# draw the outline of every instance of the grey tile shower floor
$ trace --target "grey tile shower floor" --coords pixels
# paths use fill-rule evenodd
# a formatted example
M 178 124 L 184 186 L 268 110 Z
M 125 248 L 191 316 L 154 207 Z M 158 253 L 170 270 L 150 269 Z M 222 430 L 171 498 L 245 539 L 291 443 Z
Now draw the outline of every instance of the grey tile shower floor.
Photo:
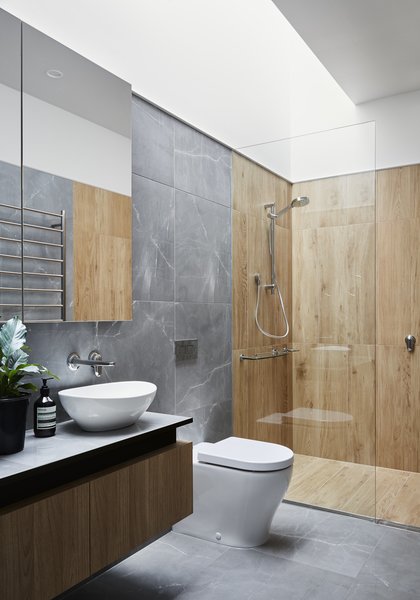
M 66 600 L 220 600 L 420 600 L 420 533 L 392 528 L 355 518 L 283 503 L 279 508 L 273 521 L 270 538 L 265 545 L 251 549 L 234 549 L 179 534 L 170 533 L 91 581 L 66 595 Z

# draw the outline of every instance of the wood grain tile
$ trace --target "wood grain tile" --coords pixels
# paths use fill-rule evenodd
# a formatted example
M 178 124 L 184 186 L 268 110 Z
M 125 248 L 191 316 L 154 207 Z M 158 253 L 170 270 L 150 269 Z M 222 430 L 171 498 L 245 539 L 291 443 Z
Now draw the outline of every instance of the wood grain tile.
M 375 172 L 370 172 L 356 174 L 309 181 L 292 185 L 292 197 L 303 196 L 310 196 L 310 205 L 292 211 L 292 225 L 293 229 L 317 228 L 375 222 Z
M 234 352 L 234 412 L 235 434 L 244 437 L 291 446 L 293 430 L 282 422 L 281 415 L 291 410 L 288 370 L 290 366 L 290 356 L 257 361 L 240 361 L 240 353 L 251 354 L 269 352 L 272 346 L 267 346 L 244 349 Z
M 293 338 L 298 342 L 341 344 L 375 344 L 375 226 L 370 223 L 366 224 L 299 230 L 293 232 L 292 270 L 293 284 Z
M 291 184 L 249 160 L 234 153 L 233 161 L 233 384 L 234 435 L 288 444 L 292 444 L 292 431 L 275 420 L 265 418 L 287 412 L 291 407 L 291 361 L 289 357 L 255 362 L 241 362 L 238 357 L 241 352 L 247 354 L 272 350 L 273 344 L 282 345 L 291 342 L 291 333 L 283 340 L 277 340 L 266 337 L 258 331 L 255 321 L 255 311 L 257 299 L 257 288 L 254 274 L 259 273 L 263 285 L 271 282 L 271 261 L 269 249 L 269 229 L 270 223 L 263 205 L 274 201 L 276 211 L 288 205 L 291 197 Z M 288 315 L 291 325 L 291 245 L 290 218 L 288 213 L 276 223 L 275 232 L 276 240 L 276 273 L 281 286 Z M 262 328 L 269 333 L 282 334 L 285 330 L 277 294 L 261 289 L 258 317 Z
M 379 466 L 418 472 L 420 464 L 419 456 L 420 452 L 419 432 L 420 428 L 420 353 L 408 353 L 404 347 L 377 346 L 377 390 L 376 394 L 377 410 L 376 442 L 377 446 L 377 462 Z
M 276 212 L 285 207 L 290 203 L 291 193 L 291 184 L 281 178 L 263 167 L 244 157 L 236 153 L 233 153 L 232 165 L 233 191 L 233 209 L 252 215 L 258 219 L 262 219 L 266 212 L 263 205 L 274 202 Z M 290 227 L 290 216 L 287 212 L 278 222 L 278 225 L 285 227 Z
M 420 473 L 411 473 L 401 486 L 396 494 L 393 502 L 389 504 L 386 510 L 382 512 L 380 517 L 378 511 L 378 518 L 382 518 L 389 521 L 411 526 L 420 527 Z M 396 487 L 396 483 L 391 484 L 392 488 Z
M 387 520 L 391 520 L 391 516 L 395 509 L 395 501 L 405 483 L 410 475 L 411 473 L 401 470 L 377 467 L 376 472 L 377 518 Z
M 420 229 L 420 219 L 398 220 L 392 222 L 383 222 L 377 225 L 377 343 L 405 347 L 404 340 L 406 334 L 420 332 L 420 312 L 418 308 L 418 300 L 420 292 L 420 251 L 418 243 L 418 233 Z
M 375 422 L 375 346 L 338 346 L 293 344 L 300 351 L 293 355 L 293 406 L 296 411 L 310 411 L 314 409 L 322 412 L 311 417 L 310 412 L 304 418 L 304 412 L 288 419 L 293 429 L 294 450 L 298 453 L 317 456 L 330 459 L 370 464 L 375 464 L 375 443 L 373 434 Z
M 420 165 L 413 165 L 377 171 L 377 218 L 379 222 L 393 222 L 401 220 L 420 218 L 420 209 L 418 199 L 420 195 Z
M 248 347 L 248 285 L 253 283 L 248 281 L 248 262 L 247 258 L 248 246 L 248 232 L 247 215 L 233 209 L 232 216 L 232 276 L 233 280 L 232 287 L 232 304 L 234 308 L 232 325 L 233 329 L 232 337 L 233 341 L 233 349 Z
M 396 523 L 420 527 L 420 474 L 399 470 L 325 459 L 296 454 L 291 482 L 286 498 L 291 501 L 307 503 L 311 505 L 375 518 Z

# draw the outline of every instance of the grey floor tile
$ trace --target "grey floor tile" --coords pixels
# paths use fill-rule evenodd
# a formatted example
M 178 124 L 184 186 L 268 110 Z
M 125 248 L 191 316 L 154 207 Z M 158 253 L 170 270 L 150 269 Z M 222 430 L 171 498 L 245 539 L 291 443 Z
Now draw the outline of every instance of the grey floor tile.
M 277 556 L 315 567 L 353 577 L 357 576 L 367 561 L 383 534 L 380 528 L 374 523 L 352 517 L 283 504 L 279 508 L 273 520 L 271 535 L 267 543 L 259 548 L 258 551 Z
M 138 552 L 69 595 L 69 600 L 78 600 L 102 598 L 118 598 L 118 600 L 130 600 L 134 598 L 140 598 L 146 600 L 157 598 L 167 599 L 182 598 L 196 585 L 201 573 L 207 569 L 210 565 L 229 550 L 225 547 L 172 532 Z
M 277 568 L 279 561 L 273 557 L 264 556 L 252 549 L 230 549 L 202 572 L 196 582 L 183 594 L 182 599 L 189 600 L 197 599 L 204 600 L 210 600 L 222 598 L 232 600 L 250 600 L 264 588 L 270 579 L 273 570 Z
M 375 585 L 380 589 L 393 589 L 397 599 L 399 593 L 417 594 L 418 599 L 420 595 L 420 533 L 408 531 L 395 528 L 380 526 L 384 530 L 384 534 L 359 576 L 359 583 Z
M 271 528 L 274 533 L 293 537 L 324 541 L 331 543 L 347 543 L 369 551 L 373 550 L 385 533 L 384 528 L 379 527 L 374 522 L 350 516 L 342 515 L 286 503 L 283 502 L 276 512 Z
M 352 577 L 356 577 L 370 556 L 370 552 L 354 545 L 341 543 L 339 544 L 333 543 L 322 540 L 314 540 L 303 538 L 290 540 L 287 536 L 280 536 L 276 534 L 271 534 L 267 543 L 258 549 L 259 552 L 264 553 L 294 561 L 302 564 L 319 568 L 328 571 Z
M 354 580 L 352 578 L 318 569 L 314 567 L 303 566 L 288 560 L 279 560 L 277 566 L 270 579 L 262 589 L 256 594 L 252 596 L 252 600 L 326 600 L 330 599 L 337 600 L 346 600 Z
M 418 591 L 414 594 L 403 592 L 401 590 L 397 591 L 381 583 L 375 584 L 365 585 L 361 584 L 355 584 L 346 598 L 346 600 L 418 600 L 420 595 Z
M 235 549 L 180 534 L 170 533 L 66 596 L 70 600 L 104 600 L 117 598 L 121 600 L 150 600 L 158 598 L 166 600 L 418 600 L 420 585 L 418 570 L 420 543 L 420 534 L 380 526 L 358 519 L 291 505 L 283 504 L 274 518 L 274 528 L 283 528 L 284 535 L 274 532 L 265 546 L 254 549 Z M 359 575 L 355 578 L 362 560 L 364 564 Z

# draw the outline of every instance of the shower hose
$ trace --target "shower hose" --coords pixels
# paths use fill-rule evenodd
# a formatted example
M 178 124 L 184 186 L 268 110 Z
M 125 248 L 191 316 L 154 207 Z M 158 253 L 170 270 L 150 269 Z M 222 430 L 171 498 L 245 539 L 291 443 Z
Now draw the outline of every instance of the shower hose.
M 257 286 L 257 299 L 255 311 L 255 321 L 258 329 L 264 336 L 269 337 L 275 339 L 283 339 L 288 335 L 289 331 L 289 325 L 285 310 L 284 304 L 280 288 L 276 280 L 274 286 L 277 292 L 280 304 L 282 314 L 284 322 L 286 326 L 286 330 L 284 334 L 280 335 L 276 335 L 266 332 L 261 326 L 258 319 L 258 316 L 260 300 L 261 287 L 266 287 L 261 285 L 261 283 L 259 275 L 256 275 L 255 279 Z

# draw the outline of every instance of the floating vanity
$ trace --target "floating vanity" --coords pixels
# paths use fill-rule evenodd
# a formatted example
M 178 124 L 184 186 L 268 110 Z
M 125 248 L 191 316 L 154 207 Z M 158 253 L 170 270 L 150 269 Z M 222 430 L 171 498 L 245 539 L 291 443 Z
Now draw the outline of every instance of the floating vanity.
M 192 513 L 192 443 L 175 441 L 177 428 L 192 422 L 192 418 L 146 412 L 136 424 L 124 429 L 98 433 L 83 432 L 73 421 L 58 424 L 56 437 L 39 439 L 28 431 L 24 451 L 0 458 L 0 587 L 4 600 L 46 600 L 54 597 L 94 574 L 119 561 L 144 545 L 168 531 L 173 524 Z

